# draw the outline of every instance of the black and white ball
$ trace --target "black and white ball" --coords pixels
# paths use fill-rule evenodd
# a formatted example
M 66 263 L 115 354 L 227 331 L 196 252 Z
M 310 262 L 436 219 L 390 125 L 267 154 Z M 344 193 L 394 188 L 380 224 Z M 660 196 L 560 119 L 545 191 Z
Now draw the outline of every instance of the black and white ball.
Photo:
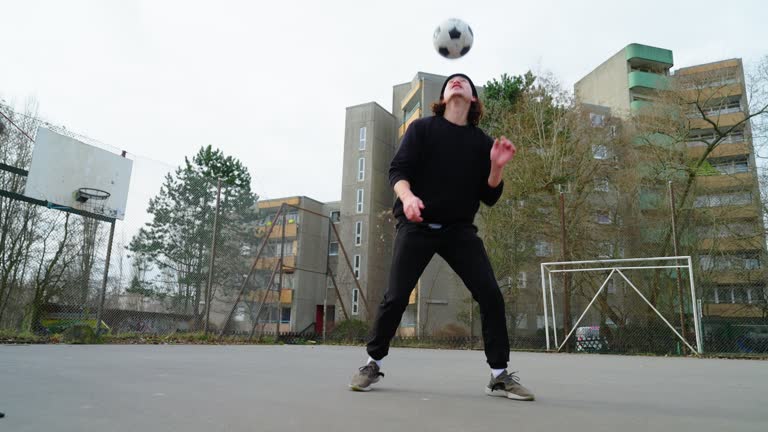
M 433 36 L 433 43 L 435 48 L 439 54 L 446 58 L 453 59 L 459 58 L 468 53 L 472 46 L 473 42 L 473 33 L 471 27 L 465 22 L 459 19 L 451 18 L 440 24 L 435 30 Z

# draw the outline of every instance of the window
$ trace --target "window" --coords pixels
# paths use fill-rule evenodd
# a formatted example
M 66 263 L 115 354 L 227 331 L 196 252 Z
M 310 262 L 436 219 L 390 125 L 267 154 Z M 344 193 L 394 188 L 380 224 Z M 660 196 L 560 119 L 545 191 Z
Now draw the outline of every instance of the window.
M 709 160 L 709 162 L 715 170 L 722 174 L 730 174 L 745 173 L 749 171 L 749 166 L 746 154 L 735 158 L 722 158 Z
M 711 129 L 693 132 L 688 136 L 686 145 L 689 147 L 697 147 L 710 145 L 716 142 L 719 144 L 739 143 L 744 141 L 745 137 L 743 130 L 735 130 L 724 136 L 722 138 Z
M 732 97 L 708 102 L 705 106 L 690 104 L 689 110 L 687 114 L 687 118 L 702 118 L 702 110 L 705 117 L 715 117 L 723 115 L 742 111 L 740 97 Z
M 284 273 L 282 279 L 282 288 L 287 289 L 293 289 L 294 287 L 294 274 L 288 273 Z M 277 280 L 279 281 L 279 276 Z
M 737 192 L 701 195 L 695 198 L 694 206 L 698 208 L 711 207 L 732 206 L 749 205 L 752 201 L 752 197 L 751 192 L 747 191 L 743 192 Z
M 602 127 L 604 124 L 605 116 L 600 114 L 593 113 L 589 113 L 590 121 L 593 127 Z
M 612 219 L 610 212 L 597 212 L 596 215 L 596 222 L 599 224 L 610 224 L 613 222 Z
M 608 178 L 599 178 L 595 179 L 595 184 L 594 189 L 595 191 L 604 192 L 609 192 L 610 190 L 610 183 Z
M 755 222 L 732 222 L 715 225 L 710 225 L 698 226 L 695 231 L 700 238 L 737 238 L 752 237 L 756 235 L 757 229 Z
M 356 288 L 352 290 L 352 315 L 358 315 L 359 313 L 359 290 Z
M 340 222 L 340 215 L 341 215 L 340 211 L 335 210 L 330 212 L 330 220 L 334 223 L 336 223 Z
M 366 158 L 362 157 L 358 159 L 358 173 L 357 180 L 359 181 L 363 181 L 365 177 L 365 159 Z
M 353 264 L 353 272 L 356 279 L 360 279 L 361 256 L 360 255 L 354 255 Z
M 759 254 L 755 252 L 742 252 L 733 254 L 721 255 L 701 255 L 699 258 L 699 264 L 702 270 L 707 271 L 728 271 L 751 270 L 756 270 L 761 268 Z
M 713 287 L 709 292 L 709 294 L 707 298 L 708 301 L 712 303 L 720 303 L 718 288 L 717 287 Z
M 519 329 L 527 329 L 528 327 L 528 321 L 527 314 L 525 313 L 517 313 L 516 316 L 516 328 Z
M 283 323 L 290 323 L 291 315 L 291 308 L 289 307 L 283 307 L 281 310 L 281 315 L 280 322 Z
M 238 306 L 237 308 L 233 319 L 237 322 L 243 322 L 245 319 L 246 314 L 245 310 L 245 306 Z
M 535 252 L 536 256 L 541 257 L 552 256 L 552 246 L 550 242 L 540 240 L 535 243 Z
M 276 213 L 275 212 L 272 212 L 268 213 L 264 213 L 261 217 L 257 222 L 257 226 L 271 226 L 273 222 L 274 217 Z M 281 219 L 277 221 L 278 224 L 281 223 Z
M 609 158 L 609 154 L 607 146 L 603 145 L 592 145 L 592 150 L 594 159 L 598 159 L 602 160 L 607 159 Z
M 518 275 L 517 282 L 518 288 L 523 289 L 527 287 L 527 273 L 525 272 L 519 272 Z
M 264 249 L 263 254 L 264 257 L 277 257 L 281 256 L 281 239 L 270 239 L 267 243 Z M 286 240 L 284 246 L 283 256 L 294 256 L 293 240 Z
M 748 304 L 758 303 L 761 300 L 762 288 L 758 287 L 753 287 L 741 285 L 720 285 L 712 288 L 707 297 L 707 301 L 714 303 L 725 303 Z
M 329 245 L 329 256 L 338 256 L 339 252 L 339 243 L 337 242 L 331 242 Z
M 363 206 L 364 202 L 363 200 L 364 194 L 364 190 L 362 189 L 358 189 L 357 191 L 356 208 L 356 212 L 359 213 L 363 213 Z
M 355 225 L 355 246 L 360 246 L 362 243 L 362 226 L 363 222 L 361 221 L 357 221 Z
M 685 89 L 701 89 L 711 87 L 719 87 L 740 82 L 736 74 L 735 68 L 728 68 L 703 76 L 704 77 L 693 75 L 695 76 L 684 77 L 686 78 L 683 85 Z
M 365 150 L 366 146 L 366 142 L 367 128 L 362 126 L 359 130 L 359 150 Z
M 602 259 L 613 258 L 615 249 L 614 244 L 610 242 L 600 242 L 598 245 L 598 257 Z

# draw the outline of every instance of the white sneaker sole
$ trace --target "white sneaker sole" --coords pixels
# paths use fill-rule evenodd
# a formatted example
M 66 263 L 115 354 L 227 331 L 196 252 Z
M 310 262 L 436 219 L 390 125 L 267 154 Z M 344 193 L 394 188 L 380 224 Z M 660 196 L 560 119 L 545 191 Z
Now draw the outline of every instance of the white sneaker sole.
M 376 380 L 371 382 L 368 387 L 362 387 L 357 385 L 351 384 L 349 384 L 349 387 L 352 391 L 367 392 L 372 390 L 372 385 L 380 381 L 377 378 Z
M 534 396 L 529 396 L 525 397 L 503 390 L 493 390 L 485 386 L 485 393 L 490 396 L 499 397 L 505 397 L 509 399 L 523 401 L 532 401 L 535 399 Z
M 360 392 L 367 392 L 372 390 L 372 387 L 370 386 L 366 387 L 362 387 L 350 384 L 349 386 L 350 390 Z

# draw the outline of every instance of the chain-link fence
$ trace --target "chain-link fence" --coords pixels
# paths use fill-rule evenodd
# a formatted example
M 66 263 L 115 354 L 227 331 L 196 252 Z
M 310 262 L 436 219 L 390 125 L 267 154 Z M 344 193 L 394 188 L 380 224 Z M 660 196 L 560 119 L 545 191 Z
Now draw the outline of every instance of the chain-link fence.
M 301 196 L 267 201 L 251 190 L 248 169 L 214 148 L 203 148 L 176 167 L 132 154 L 133 170 L 125 220 L 116 220 L 21 200 L 32 155 L 34 133 L 41 121 L 2 106 L 13 126 L 4 118 L 0 146 L 0 331 L 51 337 L 87 327 L 112 340 L 180 335 L 236 341 L 361 343 L 385 289 L 394 228 L 391 221 L 369 218 L 365 232 L 345 211 L 345 203 L 321 203 Z M 478 221 L 507 306 L 508 329 L 512 349 L 546 349 L 548 326 L 553 350 L 571 336 L 561 348 L 572 352 L 684 354 L 697 347 L 696 323 L 699 327 L 704 353 L 768 353 L 768 299 L 765 288 L 765 238 L 758 196 L 746 200 L 742 192 L 713 193 L 702 190 L 679 199 L 673 236 L 669 190 L 662 185 L 632 196 L 602 176 L 587 197 L 555 194 L 524 200 L 507 195 Z M 393 345 L 481 348 L 480 314 L 460 280 L 438 256 L 420 278 Z M 547 273 L 542 285 L 541 264 L 554 261 L 603 260 L 678 255 L 692 257 L 693 296 L 689 268 L 625 269 L 618 273 L 611 269 L 566 273 Z

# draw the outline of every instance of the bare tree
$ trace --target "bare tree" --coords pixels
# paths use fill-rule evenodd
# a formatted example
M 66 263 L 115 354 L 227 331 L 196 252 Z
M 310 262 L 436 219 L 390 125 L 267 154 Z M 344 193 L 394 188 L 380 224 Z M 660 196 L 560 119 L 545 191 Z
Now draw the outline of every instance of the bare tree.
M 20 318 L 20 305 L 25 275 L 29 267 L 30 250 L 34 239 L 35 221 L 40 209 L 30 204 L 16 200 L 4 195 L 0 195 L 0 327 L 18 322 Z M 31 99 L 26 104 L 24 112 L 20 114 L 13 111 L 10 106 L 0 103 L 0 109 L 4 117 L 1 121 L 4 125 L 0 134 L 0 162 L 11 167 L 27 171 L 31 163 L 32 143 L 26 135 L 33 136 L 39 122 L 35 118 L 37 111 L 37 102 Z M 0 170 L 0 190 L 23 195 L 24 187 L 24 177 L 18 173 Z

